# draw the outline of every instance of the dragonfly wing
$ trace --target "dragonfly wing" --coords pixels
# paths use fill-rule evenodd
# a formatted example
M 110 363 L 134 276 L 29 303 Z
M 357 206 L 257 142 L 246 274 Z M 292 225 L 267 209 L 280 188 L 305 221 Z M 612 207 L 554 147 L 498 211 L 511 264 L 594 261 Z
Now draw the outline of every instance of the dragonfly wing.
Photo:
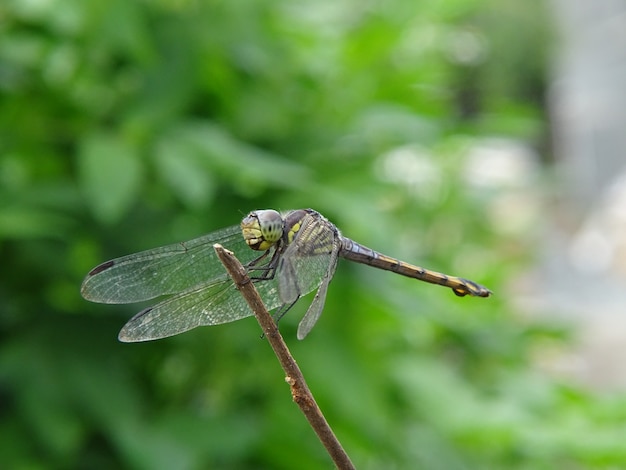
M 219 243 L 235 253 L 244 264 L 259 255 L 248 248 L 243 238 L 239 226 L 233 226 L 203 236 L 187 242 L 173 244 L 129 255 L 106 262 L 96 267 L 87 275 L 81 287 L 81 294 L 87 300 L 103 303 L 130 303 L 185 291 L 193 287 L 219 279 L 225 272 L 215 253 L 212 244 Z
M 220 279 L 175 295 L 155 305 L 140 312 L 125 324 L 119 334 L 119 340 L 123 342 L 135 342 L 153 340 L 172 336 L 200 326 L 215 325 L 235 321 L 253 314 L 243 297 L 239 293 L 231 279 L 224 273 Z M 275 280 L 264 280 L 255 284 L 269 311 L 281 305 Z
M 307 214 L 302 220 L 300 229 L 281 257 L 279 262 L 277 274 L 280 298 L 284 305 L 290 305 L 303 296 L 319 287 L 318 291 L 299 327 L 298 334 L 299 339 L 307 335 L 319 317 L 323 308 L 328 285 L 335 271 L 338 253 L 340 246 L 338 233 L 335 227 L 318 214 Z
M 300 340 L 304 339 L 315 325 L 322 313 L 329 284 L 334 274 L 337 265 L 338 255 L 338 249 L 332 252 L 330 266 L 329 267 L 313 300 L 306 313 L 298 325 L 297 338 Z
M 301 226 L 294 239 L 287 247 L 280 259 L 277 272 L 281 300 L 286 304 L 293 303 L 300 297 L 319 287 L 331 264 L 332 254 L 337 248 L 339 241 L 336 229 L 325 219 L 318 214 L 307 214 L 301 222 Z

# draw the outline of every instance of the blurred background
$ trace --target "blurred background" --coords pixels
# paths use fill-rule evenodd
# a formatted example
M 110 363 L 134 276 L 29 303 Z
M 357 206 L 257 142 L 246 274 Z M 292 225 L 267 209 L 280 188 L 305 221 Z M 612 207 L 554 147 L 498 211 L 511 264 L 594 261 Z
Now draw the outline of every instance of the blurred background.
M 626 6 L 620 2 L 455 0 L 370 2 L 366 1 L 5 0 L 0 7 L 0 467 L 9 469 L 98 468 L 159 469 L 331 468 L 331 462 L 292 400 L 278 365 L 253 318 L 148 343 L 117 343 L 117 331 L 142 305 L 94 305 L 80 298 L 79 285 L 92 266 L 114 257 L 191 238 L 237 223 L 250 209 L 314 207 L 340 227 L 345 235 L 391 256 L 485 284 L 495 292 L 491 299 L 459 298 L 446 289 L 341 261 L 321 319 L 306 341 L 296 341 L 295 330 L 308 302 L 303 299 L 279 325 L 330 423 L 358 469 L 609 469 L 626 467 L 626 316 L 626 177 L 623 154 L 626 147 Z

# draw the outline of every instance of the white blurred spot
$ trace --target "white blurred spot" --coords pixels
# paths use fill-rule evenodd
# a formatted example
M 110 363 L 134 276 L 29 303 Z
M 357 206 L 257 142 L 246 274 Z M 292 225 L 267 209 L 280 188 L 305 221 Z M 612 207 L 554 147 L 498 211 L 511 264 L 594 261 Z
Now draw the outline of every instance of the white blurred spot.
M 444 49 L 446 54 L 450 60 L 456 63 L 467 65 L 474 65 L 484 61 L 488 53 L 487 44 L 483 36 L 473 30 L 467 29 L 459 29 L 448 34 L 444 43 Z
M 582 227 L 572 239 L 569 248 L 569 261 L 579 272 L 587 274 L 594 274 L 614 271 L 623 275 L 626 274 L 626 174 L 621 174 L 613 182 L 604 192 L 598 204 L 584 223 Z
M 526 146 L 513 140 L 499 138 L 483 139 L 471 146 L 467 154 L 467 159 L 465 175 L 468 182 L 475 187 L 498 188 L 517 188 L 529 185 L 539 170 L 535 153 Z
M 591 228 L 582 232 L 573 239 L 569 247 L 569 254 L 570 262 L 575 269 L 582 273 L 590 274 L 606 272 L 610 267 L 613 255 L 613 249 L 612 245 L 605 235 L 599 230 Z
M 422 149 L 415 146 L 405 146 L 396 148 L 383 155 L 381 161 L 382 165 L 381 172 L 383 179 L 389 182 L 400 184 L 406 187 L 408 191 L 423 201 L 433 203 L 440 199 L 442 190 L 441 183 L 442 178 L 441 171 L 433 162 L 433 156 Z

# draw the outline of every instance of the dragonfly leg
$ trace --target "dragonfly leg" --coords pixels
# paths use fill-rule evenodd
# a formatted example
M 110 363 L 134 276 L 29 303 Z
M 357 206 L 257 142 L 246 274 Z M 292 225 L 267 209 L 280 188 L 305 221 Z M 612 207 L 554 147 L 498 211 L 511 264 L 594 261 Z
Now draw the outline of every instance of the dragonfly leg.
M 279 322 L 286 314 L 295 304 L 299 299 L 296 299 L 296 300 L 289 304 L 283 304 L 273 315 L 272 313 L 272 317 L 277 326 Z M 264 339 L 265 335 L 264 332 L 259 338 Z
M 295 304 L 299 299 L 299 296 L 297 299 L 292 302 L 288 304 L 284 304 L 272 315 L 275 322 L 277 324 L 287 313 Z
M 262 273 L 258 276 L 251 276 L 251 279 L 256 282 L 257 281 L 269 280 L 273 279 L 276 271 L 276 267 L 281 253 L 279 249 L 275 249 L 269 262 L 263 266 L 257 266 L 260 262 L 268 256 L 271 250 L 266 250 L 262 255 L 248 263 L 246 267 L 249 273 L 256 272 Z
M 247 263 L 246 268 L 254 268 L 257 264 L 268 256 L 270 250 L 266 250 L 263 254 L 251 261 Z

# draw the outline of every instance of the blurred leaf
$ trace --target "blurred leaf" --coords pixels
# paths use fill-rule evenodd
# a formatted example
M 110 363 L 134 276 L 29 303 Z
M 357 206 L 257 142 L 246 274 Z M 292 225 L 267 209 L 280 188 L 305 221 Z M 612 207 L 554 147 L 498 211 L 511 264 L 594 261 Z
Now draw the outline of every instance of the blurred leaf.
M 95 133 L 87 136 L 82 139 L 78 156 L 80 182 L 87 201 L 97 218 L 102 222 L 108 224 L 116 222 L 128 211 L 137 198 L 140 188 L 142 172 L 142 163 L 136 149 L 118 136 L 101 133 Z
M 4 238 L 15 239 L 21 239 L 48 237 L 62 237 L 66 232 L 72 221 L 68 218 L 61 215 L 38 209 L 16 205 L 7 207 L 0 206 L 0 239 Z
M 215 190 L 215 184 L 211 174 L 201 160 L 202 156 L 198 154 L 197 149 L 175 135 L 167 134 L 157 144 L 154 159 L 161 177 L 187 206 L 196 209 L 200 209 L 207 206 Z
M 273 186 L 281 188 L 297 188 L 302 182 L 311 179 L 310 171 L 306 167 L 290 161 L 285 158 L 238 140 L 229 134 L 225 129 L 208 122 L 189 122 L 173 131 L 181 141 L 185 142 L 205 158 L 209 167 L 218 174 L 230 177 L 243 194 L 254 194 L 258 189 Z

